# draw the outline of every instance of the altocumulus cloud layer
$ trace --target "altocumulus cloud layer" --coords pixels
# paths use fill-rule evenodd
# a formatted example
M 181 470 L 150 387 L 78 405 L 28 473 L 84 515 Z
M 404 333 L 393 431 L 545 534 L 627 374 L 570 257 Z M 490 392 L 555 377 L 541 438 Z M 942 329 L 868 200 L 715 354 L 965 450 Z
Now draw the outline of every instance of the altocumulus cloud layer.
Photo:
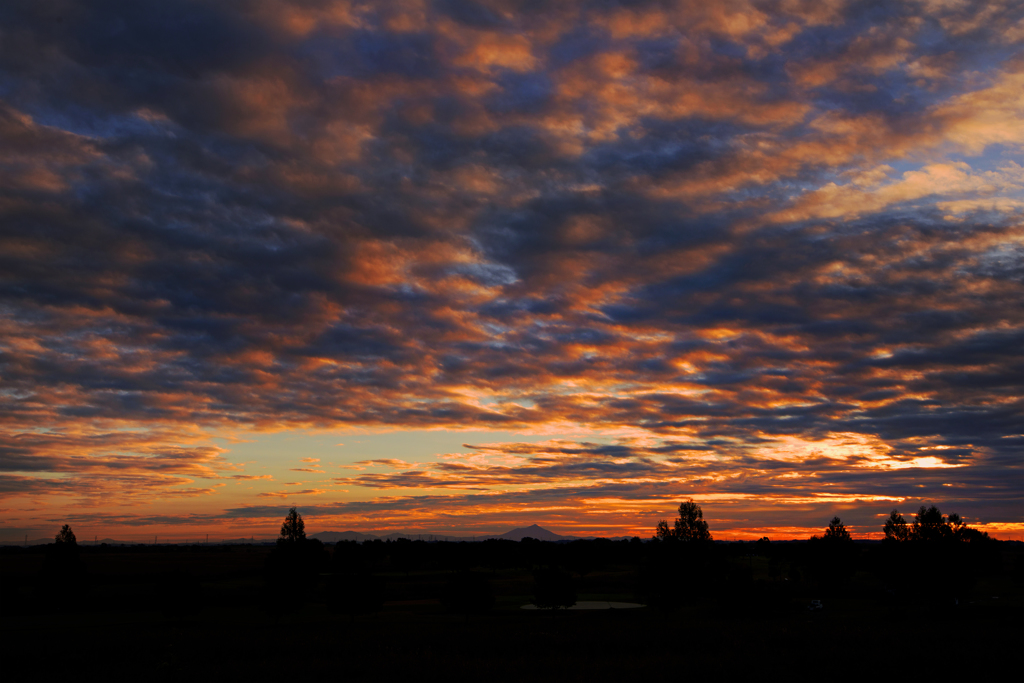
M 642 528 L 686 495 L 700 499 L 727 528 L 807 528 L 838 509 L 868 533 L 887 510 L 937 500 L 998 531 L 1021 521 L 1024 349 L 1024 8 L 1017 2 L 662 2 L 404 1 L 46 2 L 14 0 L 0 4 L 0 491 L 22 523 L 95 516 L 129 525 L 181 525 L 277 517 L 289 498 L 310 513 L 357 525 L 546 520 L 563 528 Z M 259 478 L 230 462 L 209 437 L 234 430 L 353 428 L 444 428 L 614 435 L 601 442 L 556 438 L 540 443 L 480 443 L 422 464 L 395 458 L 328 471 L 310 460 L 291 490 L 274 481 L 240 508 L 217 502 L 219 480 Z M 200 513 L 172 515 L 159 505 L 198 496 Z

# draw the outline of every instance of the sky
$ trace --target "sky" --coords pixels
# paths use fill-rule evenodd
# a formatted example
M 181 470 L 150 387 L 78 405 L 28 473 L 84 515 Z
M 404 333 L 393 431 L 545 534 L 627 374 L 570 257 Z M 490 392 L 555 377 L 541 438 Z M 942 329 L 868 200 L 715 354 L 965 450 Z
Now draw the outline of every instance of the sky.
M 1018 0 L 632 2 L 604 0 L 278 1 L 7 0 L 0 10 L 0 542 L 46 537 L 68 522 L 82 539 L 273 538 L 288 507 L 297 506 L 309 532 L 414 530 L 472 536 L 536 523 L 562 534 L 648 537 L 687 498 L 699 502 L 715 538 L 807 538 L 838 514 L 858 538 L 878 537 L 888 512 L 935 504 L 999 538 L 1024 538 L 1024 7 Z

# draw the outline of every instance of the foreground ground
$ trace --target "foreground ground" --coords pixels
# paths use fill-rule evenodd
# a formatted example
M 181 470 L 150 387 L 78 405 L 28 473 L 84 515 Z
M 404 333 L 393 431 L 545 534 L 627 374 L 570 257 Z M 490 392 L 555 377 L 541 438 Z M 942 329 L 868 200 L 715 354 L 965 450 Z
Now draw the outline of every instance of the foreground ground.
M 12 551 L 0 555 L 4 597 L 0 634 L 6 680 L 507 680 L 854 680 L 877 679 L 952 680 L 1016 680 L 1020 643 L 1024 641 L 1024 595 L 1021 590 L 1019 550 L 1008 547 L 998 567 L 974 581 L 969 593 L 952 603 L 892 598 L 891 592 L 871 590 L 868 578 L 854 578 L 849 587 L 823 599 L 824 609 L 809 611 L 803 589 L 786 591 L 782 599 L 755 602 L 692 588 L 692 598 L 672 606 L 615 611 L 528 611 L 519 607 L 534 600 L 533 570 L 525 567 L 479 567 L 497 599 L 486 613 L 459 614 L 442 598 L 454 575 L 450 570 L 377 571 L 385 581 L 383 606 L 370 614 L 346 614 L 329 598 L 329 571 L 282 610 L 267 607 L 281 602 L 269 592 L 264 572 L 268 547 L 233 547 L 82 553 L 88 577 L 70 585 L 45 584 L 42 554 Z M 635 600 L 639 566 L 606 564 L 576 575 L 579 600 Z M 750 554 L 731 559 L 748 567 L 756 580 L 766 558 Z

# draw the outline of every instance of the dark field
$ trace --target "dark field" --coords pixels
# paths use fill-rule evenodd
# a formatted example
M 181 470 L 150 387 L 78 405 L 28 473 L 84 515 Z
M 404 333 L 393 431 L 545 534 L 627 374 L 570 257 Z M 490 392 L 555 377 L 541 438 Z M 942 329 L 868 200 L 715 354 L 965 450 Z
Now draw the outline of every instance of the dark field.
M 706 680 L 1019 680 L 1019 655 L 1024 636 L 1024 543 L 990 542 L 982 548 L 937 552 L 857 543 L 837 554 L 805 543 L 717 544 L 697 553 L 651 543 L 590 541 L 553 544 L 526 541 L 461 544 L 406 542 L 321 547 L 314 542 L 301 558 L 275 556 L 270 546 L 80 548 L 77 559 L 56 557 L 52 548 L 1 548 L 3 680 Z M 648 608 L 614 611 L 527 611 L 519 607 L 535 601 L 537 571 L 547 566 L 571 582 L 579 600 L 643 601 Z M 823 610 L 807 610 L 811 599 L 822 600 Z

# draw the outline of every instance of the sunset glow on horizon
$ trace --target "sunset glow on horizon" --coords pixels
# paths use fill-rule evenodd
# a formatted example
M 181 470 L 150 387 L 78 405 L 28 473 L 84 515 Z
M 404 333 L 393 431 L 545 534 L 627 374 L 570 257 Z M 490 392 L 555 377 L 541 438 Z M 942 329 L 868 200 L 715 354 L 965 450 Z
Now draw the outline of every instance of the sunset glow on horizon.
M 876 3 L 841 0 L 719 3 L 495 0 L 55 2 L 0 5 L 0 543 L 48 537 L 67 522 L 83 540 L 273 539 L 288 508 L 298 507 L 308 530 L 485 535 L 535 523 L 566 536 L 647 536 L 687 498 L 699 502 L 715 539 L 808 538 L 838 514 L 856 538 L 878 538 L 888 513 L 934 504 L 999 539 L 1024 537 L 1024 4 L 1008 0 Z

